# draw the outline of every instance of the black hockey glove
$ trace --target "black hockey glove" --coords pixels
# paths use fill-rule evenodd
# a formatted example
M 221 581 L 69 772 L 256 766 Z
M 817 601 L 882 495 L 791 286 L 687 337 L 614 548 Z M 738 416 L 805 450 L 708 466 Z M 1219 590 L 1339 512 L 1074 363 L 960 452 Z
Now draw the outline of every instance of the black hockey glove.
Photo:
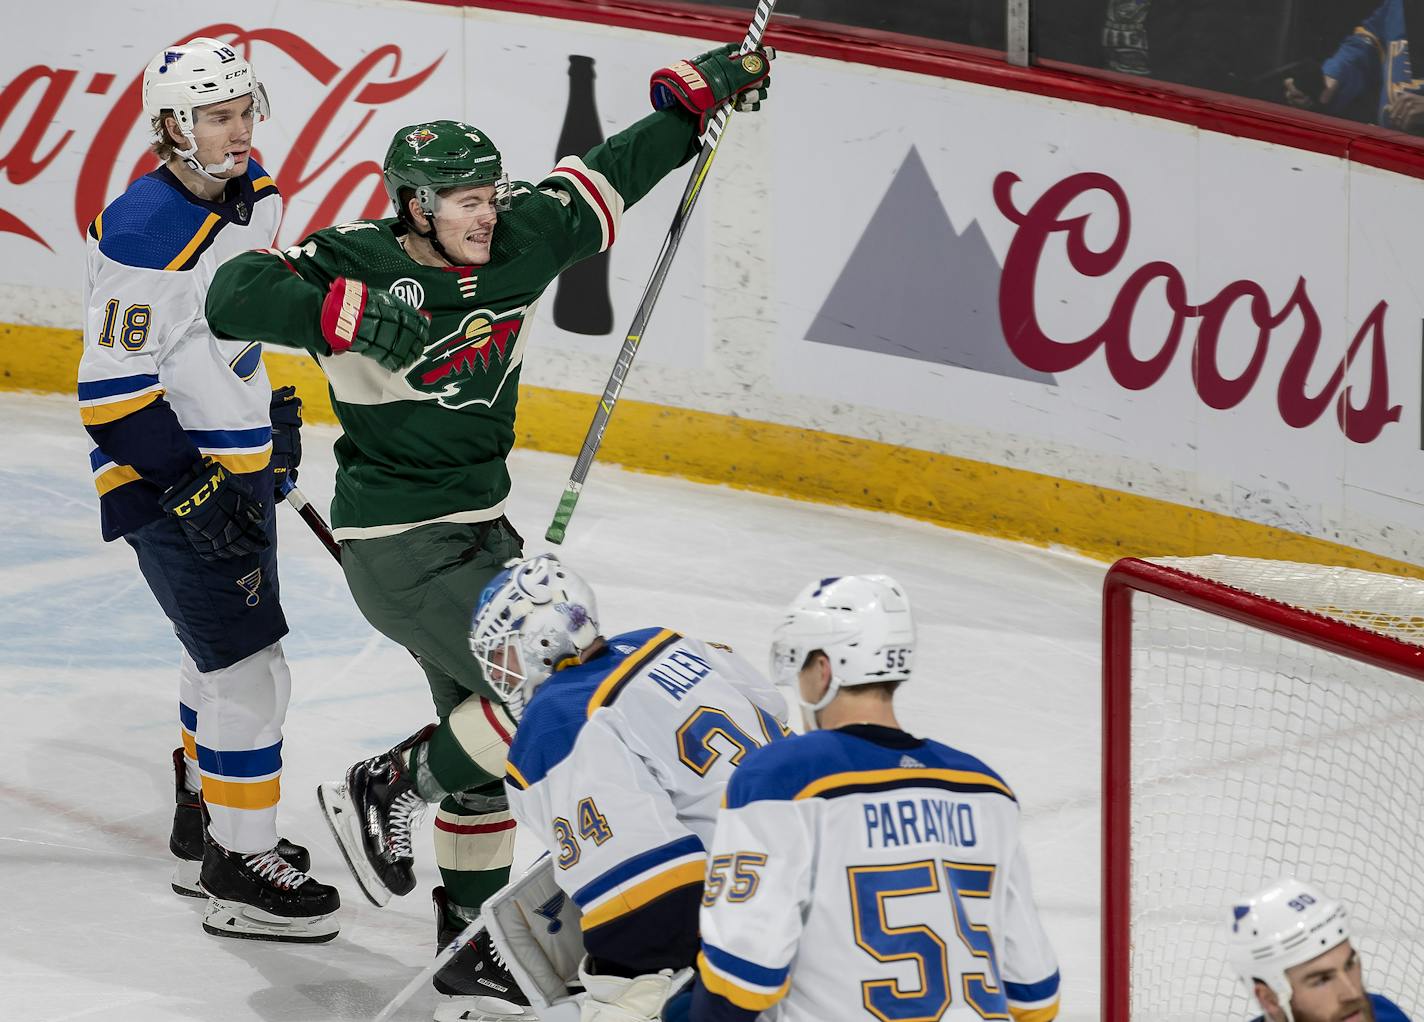
M 302 453 L 301 444 L 302 402 L 294 387 L 286 386 L 273 391 L 270 408 L 272 451 L 271 458 L 274 480 L 274 491 L 280 498 L 287 482 L 295 484 Z
M 264 524 L 262 507 L 246 482 L 206 456 L 161 496 L 161 506 L 182 525 L 186 536 L 199 555 L 207 560 L 218 560 L 257 553 L 267 549 L 269 542 Z
M 428 318 L 388 292 L 349 278 L 338 278 L 332 283 L 322 308 L 320 325 L 324 337 L 334 354 L 350 350 L 377 360 L 386 369 L 394 372 L 408 367 L 420 357 L 428 340 L 430 326 Z

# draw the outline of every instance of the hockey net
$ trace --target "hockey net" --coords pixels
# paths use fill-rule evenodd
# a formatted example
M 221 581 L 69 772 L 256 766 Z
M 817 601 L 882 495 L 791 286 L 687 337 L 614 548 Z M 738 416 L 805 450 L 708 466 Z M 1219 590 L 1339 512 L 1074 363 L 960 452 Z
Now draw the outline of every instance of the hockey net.
M 1293 874 L 1345 902 L 1370 990 L 1394 994 L 1408 1012 L 1424 981 L 1424 581 L 1342 568 L 1215 556 L 1117 562 L 1104 587 L 1104 830 L 1103 1017 L 1109 1021 L 1249 1019 L 1260 1013 L 1227 963 L 1230 905 L 1282 875 Z

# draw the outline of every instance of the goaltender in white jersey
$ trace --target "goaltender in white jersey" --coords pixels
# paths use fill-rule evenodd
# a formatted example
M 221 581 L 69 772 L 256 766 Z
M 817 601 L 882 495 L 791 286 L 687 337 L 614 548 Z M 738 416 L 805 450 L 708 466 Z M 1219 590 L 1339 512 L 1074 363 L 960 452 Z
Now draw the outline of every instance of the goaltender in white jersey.
M 772 665 L 782 680 L 797 682 L 812 732 L 750 753 L 732 777 L 713 840 L 701 918 L 702 953 L 690 1013 L 695 1022 L 765 1019 L 793 1022 L 864 1019 L 976 1020 L 990 1018 L 1046 1022 L 1057 1015 L 1059 978 L 1055 954 L 1038 918 L 1019 832 L 1019 806 L 1013 791 L 993 769 L 966 753 L 903 732 L 893 715 L 892 690 L 910 677 L 915 641 L 909 604 L 901 588 L 885 575 L 824 579 L 804 589 L 777 632 Z
M 506 783 L 512 814 L 554 857 L 556 883 L 580 908 L 585 958 L 578 972 L 588 992 L 582 1019 L 655 1019 L 680 970 L 691 968 L 697 951 L 697 921 L 709 842 L 728 778 L 749 752 L 785 738 L 786 703 L 766 679 L 729 649 L 657 627 L 601 638 L 593 593 L 577 575 L 549 554 L 514 564 L 490 583 L 475 615 L 471 642 L 493 686 L 520 722 L 508 759 Z

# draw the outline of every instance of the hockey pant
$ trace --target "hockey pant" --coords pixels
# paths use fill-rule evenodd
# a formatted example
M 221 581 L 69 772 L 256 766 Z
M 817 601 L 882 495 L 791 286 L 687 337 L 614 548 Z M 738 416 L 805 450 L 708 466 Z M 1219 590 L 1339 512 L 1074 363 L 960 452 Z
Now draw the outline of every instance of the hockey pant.
M 444 793 L 435 820 L 436 858 L 446 890 L 448 922 L 462 927 L 477 915 L 486 897 L 506 884 L 513 855 L 514 822 L 508 811 L 502 780 L 515 724 L 490 691 L 469 648 L 470 621 L 480 593 L 508 559 L 520 556 L 522 541 L 504 519 L 484 523 L 427 525 L 392 536 L 343 542 L 342 565 L 357 605 L 372 626 L 416 654 L 429 685 L 440 723 L 423 749 L 415 751 L 422 794 L 434 790 Z
M 264 852 L 277 844 L 276 814 L 280 793 L 282 729 L 290 694 L 290 675 L 280 643 L 275 643 L 228 667 L 202 673 L 185 650 L 180 667 L 180 700 L 187 785 L 195 791 L 200 786 L 209 814 L 209 830 L 215 842 L 232 851 L 246 853 Z
M 265 524 L 272 544 L 261 553 L 212 561 L 199 557 L 176 520 L 166 515 L 125 535 L 149 587 L 174 628 L 183 650 L 179 673 L 179 711 L 187 786 L 195 791 L 201 788 L 211 816 L 210 833 L 218 843 L 235 852 L 262 852 L 277 844 L 275 819 L 281 768 L 282 728 L 290 695 L 290 676 L 279 641 L 288 631 L 279 597 L 274 506 L 265 503 Z

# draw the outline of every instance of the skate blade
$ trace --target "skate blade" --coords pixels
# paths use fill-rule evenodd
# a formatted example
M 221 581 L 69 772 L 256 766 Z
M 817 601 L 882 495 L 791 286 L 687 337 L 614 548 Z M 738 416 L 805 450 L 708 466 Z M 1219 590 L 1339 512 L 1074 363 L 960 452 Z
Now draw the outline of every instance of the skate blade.
M 376 907 L 386 907 L 393 894 L 380 880 L 367 861 L 358 817 L 347 795 L 344 784 L 323 783 L 318 786 L 317 797 L 330 830 L 352 875 L 365 897 Z
M 201 860 L 179 860 L 174 869 L 171 879 L 171 888 L 178 895 L 191 898 L 207 898 L 208 896 L 200 887 Z
M 210 898 L 203 924 L 204 930 L 210 934 L 232 938 L 302 943 L 320 943 L 333 939 L 339 933 L 339 926 L 334 913 L 321 916 L 296 918 L 279 916 L 243 903 Z
M 513 1019 L 522 1022 L 536 1022 L 540 1018 L 530 1007 L 517 1005 L 499 998 L 488 996 L 438 996 L 433 1015 L 434 1022 L 508 1022 Z

